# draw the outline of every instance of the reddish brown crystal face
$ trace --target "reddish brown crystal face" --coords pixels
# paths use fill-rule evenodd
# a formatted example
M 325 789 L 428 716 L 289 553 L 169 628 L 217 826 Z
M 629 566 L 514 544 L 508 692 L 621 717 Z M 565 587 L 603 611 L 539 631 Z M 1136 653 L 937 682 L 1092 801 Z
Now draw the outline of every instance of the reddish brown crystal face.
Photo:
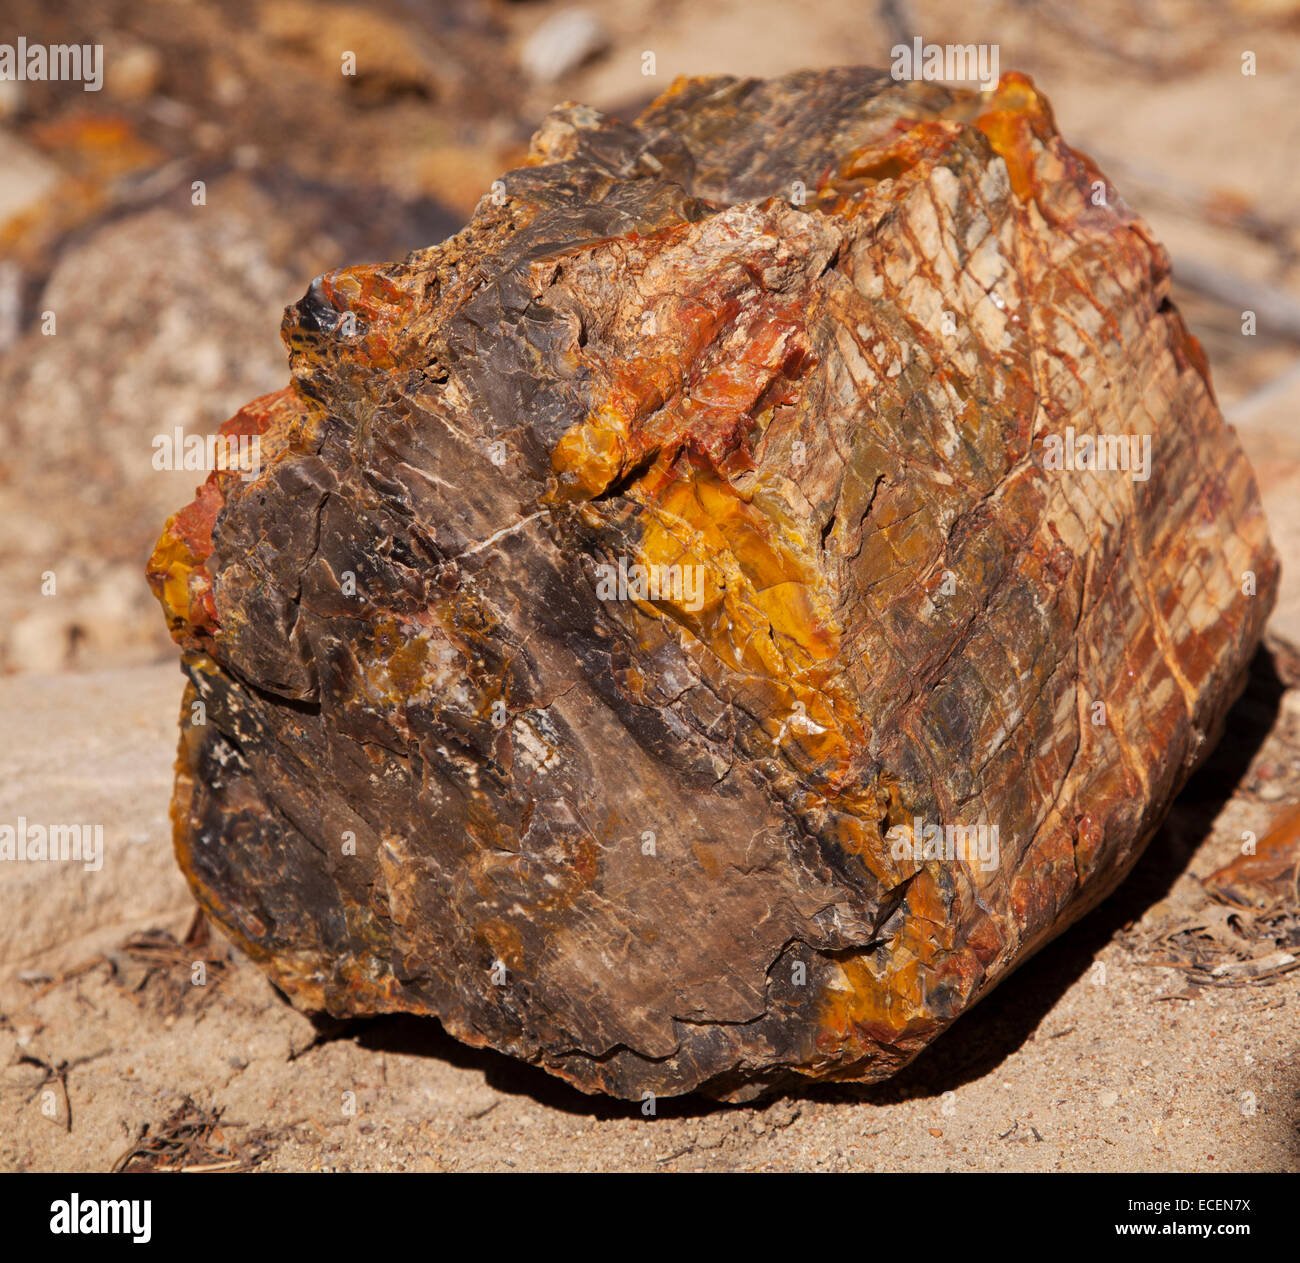
M 630 1097 L 695 1089 L 734 1095 L 799 1076 L 880 1079 L 896 1070 L 1025 956 L 1104 896 L 1127 871 L 1224 716 L 1271 606 L 1277 571 L 1249 468 L 1216 409 L 1199 348 L 1168 301 L 1168 260 L 1097 169 L 1058 138 L 1047 104 L 1020 75 L 983 97 L 846 70 L 761 82 L 682 80 L 630 127 L 573 106 L 547 121 L 525 166 L 458 236 L 396 264 L 321 277 L 285 320 L 294 383 L 228 423 L 260 437 L 264 466 L 254 481 L 218 473 L 168 525 L 149 568 L 207 722 L 183 725 L 174 811 L 178 854 L 199 900 L 299 1005 L 345 1015 L 401 1010 L 437 1015 L 457 1037 L 529 1059 L 585 1089 Z

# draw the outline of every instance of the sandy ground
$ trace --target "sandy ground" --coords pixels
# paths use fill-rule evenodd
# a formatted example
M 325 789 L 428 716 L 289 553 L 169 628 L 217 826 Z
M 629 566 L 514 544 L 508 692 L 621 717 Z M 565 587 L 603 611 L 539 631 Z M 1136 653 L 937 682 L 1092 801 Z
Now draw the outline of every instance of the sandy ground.
M 635 1105 L 585 1097 L 533 1068 L 455 1044 L 434 1022 L 391 1018 L 320 1031 L 279 997 L 254 966 L 219 942 L 183 947 L 193 907 L 171 862 L 166 809 L 180 681 L 174 667 L 137 668 L 99 675 L 14 678 L 0 683 L 0 818 L 104 821 L 103 869 L 36 864 L 5 872 L 0 966 L 0 1166 L 12 1169 L 108 1169 L 137 1151 L 137 1164 L 260 1169 L 937 1170 L 1300 1170 L 1300 970 L 1239 986 L 1209 985 L 1203 971 L 1157 965 L 1179 925 L 1213 925 L 1213 905 L 1198 880 L 1235 856 L 1243 829 L 1263 831 L 1300 796 L 1300 691 L 1273 680 L 1261 658 L 1252 688 L 1234 713 L 1234 740 L 1192 783 L 1133 875 L 1110 901 L 1007 981 L 893 1082 L 872 1088 L 818 1087 L 801 1096 L 734 1108 L 692 1097 L 659 1102 L 653 1119 Z M 1243 958 L 1272 951 L 1272 945 L 1241 943 Z M 206 984 L 194 986 L 194 962 L 205 962 Z
M 1263 659 L 1215 760 L 1189 787 L 1134 874 L 1110 900 L 1007 981 L 893 1082 L 869 1090 L 838 1086 L 740 1108 L 685 1097 L 643 1117 L 639 1106 L 586 1098 L 531 1068 L 451 1042 L 432 1021 L 388 1020 L 320 1030 L 290 1008 L 245 959 L 193 930 L 192 903 L 171 857 L 167 813 L 180 678 L 139 575 L 162 516 L 189 492 L 142 468 L 159 424 L 208 429 L 246 398 L 284 381 L 276 311 L 301 293 L 313 270 L 422 245 L 465 216 L 553 101 L 569 97 L 627 115 L 682 73 L 774 74 L 799 67 L 888 60 L 887 6 L 827 0 L 612 0 L 598 9 L 609 35 L 605 50 L 552 85 L 525 82 L 510 61 L 562 3 L 457 3 L 486 22 L 404 43 L 392 36 L 400 5 L 330 6 L 338 39 L 369 39 L 376 71 L 352 100 L 338 80 L 337 50 L 296 0 L 239 0 L 252 17 L 223 36 L 214 7 L 194 4 L 178 26 L 170 3 L 77 0 L 122 53 L 101 97 L 0 94 L 0 263 L 22 282 L 21 326 L 8 341 L 0 318 L 0 667 L 0 766 L 0 818 L 103 823 L 104 867 L 0 865 L 0 1168 L 417 1169 L 1300 1170 L 1300 968 L 1261 979 L 1209 973 L 1273 954 L 1279 943 L 1229 922 L 1198 880 L 1236 855 L 1244 830 L 1262 834 L 1300 799 L 1300 672 Z M 1096 157 L 1174 254 L 1293 295 L 1300 291 L 1300 114 L 1300 4 L 1290 0 L 917 3 L 909 6 L 926 40 L 998 40 L 1002 69 L 1029 70 L 1053 102 L 1064 136 Z M 1296 334 L 1242 333 L 1241 307 L 1180 286 L 1175 296 L 1210 355 L 1216 388 L 1254 463 L 1285 573 L 1273 630 L 1300 644 L 1300 378 Z M 69 10 L 69 0 L 14 0 L 32 36 Z M 197 214 L 183 195 L 195 170 L 211 178 L 211 206 Z M 27 318 L 58 308 L 60 335 L 44 339 Z M 498 66 L 466 88 L 470 55 Z M 58 597 L 40 595 L 36 576 L 59 571 Z M 1241 52 L 1257 51 L 1259 75 L 1240 75 Z M 118 132 L 77 119 L 116 117 Z

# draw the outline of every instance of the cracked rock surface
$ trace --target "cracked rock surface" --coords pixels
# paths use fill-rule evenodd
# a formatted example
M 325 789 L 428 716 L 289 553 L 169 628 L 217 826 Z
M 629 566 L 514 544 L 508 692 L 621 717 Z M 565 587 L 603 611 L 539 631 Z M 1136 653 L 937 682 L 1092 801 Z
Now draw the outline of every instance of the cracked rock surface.
M 436 1015 L 456 1038 L 523 1057 L 585 1089 L 633 1098 L 701 1089 L 736 1099 L 802 1077 L 878 1080 L 899 1069 L 1016 964 L 1106 895 L 1126 873 L 1223 723 L 1274 599 L 1278 570 L 1249 466 L 1217 411 L 1202 352 L 1169 302 L 1169 260 L 1093 164 L 1058 138 L 1047 102 L 1017 74 L 984 97 L 848 68 L 769 81 L 681 80 L 630 126 L 575 105 L 555 112 L 463 232 L 402 262 L 325 274 L 285 316 L 292 385 L 245 407 L 224 429 L 260 441 L 257 476 L 216 473 L 168 524 L 149 567 L 188 674 L 173 811 L 178 858 L 199 902 L 301 1008 L 342 1016 L 399 1011 Z M 1080 439 L 1133 468 L 1085 468 Z

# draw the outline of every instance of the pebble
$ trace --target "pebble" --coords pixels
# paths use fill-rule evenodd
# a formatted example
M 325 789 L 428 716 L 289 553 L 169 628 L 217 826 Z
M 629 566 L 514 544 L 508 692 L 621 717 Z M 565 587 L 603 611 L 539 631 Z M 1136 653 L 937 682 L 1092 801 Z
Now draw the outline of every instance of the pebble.
M 521 62 L 526 73 L 537 83 L 548 84 L 554 82 L 606 49 L 610 42 L 608 31 L 596 15 L 584 9 L 566 9 L 549 18 L 526 40 L 521 53 Z

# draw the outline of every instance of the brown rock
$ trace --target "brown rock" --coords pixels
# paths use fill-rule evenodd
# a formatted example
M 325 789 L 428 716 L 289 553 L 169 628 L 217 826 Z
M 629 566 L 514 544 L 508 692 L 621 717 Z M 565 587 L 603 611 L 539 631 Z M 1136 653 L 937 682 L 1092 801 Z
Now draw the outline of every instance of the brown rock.
M 1215 407 L 1203 355 L 1169 301 L 1168 259 L 1094 166 L 1058 138 L 1048 107 L 1026 79 L 1008 75 L 991 98 L 840 69 L 771 81 L 681 80 L 631 127 L 579 106 L 558 111 L 462 234 L 399 263 L 328 274 L 285 316 L 293 385 L 246 407 L 225 429 L 261 444 L 256 478 L 218 472 L 168 525 L 149 568 L 189 674 L 174 810 L 179 859 L 201 903 L 301 1007 L 346 1014 L 435 1013 L 456 1037 L 531 1060 L 591 1092 L 744 1094 L 802 1076 L 879 1079 L 900 1067 L 1016 964 L 1102 898 L 1124 876 L 1223 720 L 1272 604 L 1277 570 L 1249 467 Z

